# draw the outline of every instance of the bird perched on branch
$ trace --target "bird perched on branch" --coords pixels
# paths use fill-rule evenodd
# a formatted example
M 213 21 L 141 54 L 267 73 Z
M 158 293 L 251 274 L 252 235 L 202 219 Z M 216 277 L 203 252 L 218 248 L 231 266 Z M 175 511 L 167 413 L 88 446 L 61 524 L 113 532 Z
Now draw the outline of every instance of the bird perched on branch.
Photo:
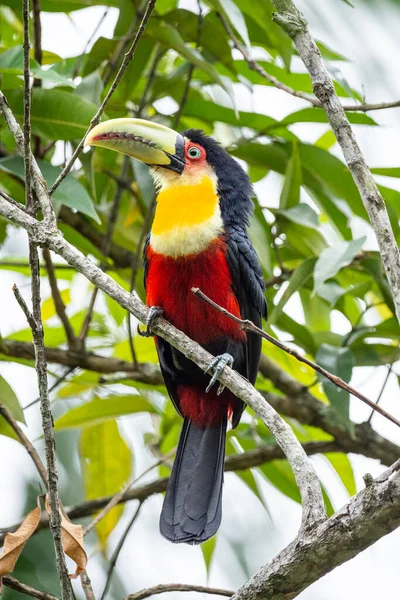
M 220 524 L 226 431 L 229 417 L 234 428 L 238 425 L 245 404 L 221 385 L 217 386 L 217 377 L 228 364 L 254 384 L 257 374 L 261 350 L 261 338 L 252 333 L 243 331 L 238 324 L 199 299 L 191 291 L 193 287 L 199 288 L 215 302 L 238 317 L 252 320 L 258 327 L 266 313 L 263 278 L 258 258 L 246 232 L 252 208 L 252 189 L 248 176 L 237 162 L 213 139 L 194 129 L 178 133 L 162 125 L 138 119 L 111 119 L 96 126 L 87 136 L 85 145 L 105 147 L 131 156 L 150 166 L 158 193 L 154 220 L 144 248 L 145 284 L 147 303 L 150 307 L 146 334 L 150 336 L 153 320 L 161 315 L 216 357 L 205 373 L 162 338 L 156 336 L 156 345 L 161 368 L 169 395 L 176 409 L 184 419 L 178 447 L 160 518 L 160 532 L 172 542 L 201 543 L 215 534 Z

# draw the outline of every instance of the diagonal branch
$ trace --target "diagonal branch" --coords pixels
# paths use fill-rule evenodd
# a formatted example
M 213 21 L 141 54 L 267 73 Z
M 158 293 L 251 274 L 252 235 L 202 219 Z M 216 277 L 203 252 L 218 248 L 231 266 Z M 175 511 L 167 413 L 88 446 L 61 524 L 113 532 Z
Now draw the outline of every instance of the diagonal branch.
M 377 239 L 381 256 L 393 298 L 397 317 L 400 323 L 400 252 L 395 239 L 384 200 L 377 186 L 355 137 L 345 112 L 335 92 L 334 86 L 317 47 L 308 29 L 307 22 L 302 14 L 296 7 L 292 0 L 273 0 L 278 13 L 274 13 L 274 19 L 294 42 L 299 54 L 311 77 L 314 92 L 324 109 L 336 138 L 341 148 L 348 167 L 357 186 Z
M 240 42 L 229 23 L 220 12 L 218 16 L 222 23 L 227 33 L 233 44 L 233 47 L 240 52 L 250 69 L 257 73 L 274 87 L 300 99 L 305 100 L 315 107 L 323 107 L 322 101 L 314 96 L 294 89 L 268 73 L 258 62 L 251 58 L 250 54 Z M 400 107 L 400 100 L 391 102 L 373 103 L 363 103 L 359 104 L 343 105 L 343 110 L 351 112 L 352 111 L 365 112 L 377 110 L 381 110 Z
M 57 597 L 50 593 L 36 589 L 31 586 L 21 582 L 14 578 L 8 575 L 9 576 L 4 576 L 2 580 L 4 585 L 9 588 L 26 595 L 41 600 L 59 600 Z
M 89 517 L 95 514 L 96 516 L 83 531 L 86 536 L 98 522 L 97 513 L 101 511 L 100 517 L 104 516 L 111 506 L 137 500 L 142 503 L 153 495 L 165 492 L 169 478 L 159 478 L 149 483 L 133 487 L 128 483 L 119 494 L 99 498 L 81 503 L 72 507 L 64 509 L 67 516 L 71 519 L 79 519 Z M 275 444 L 265 444 L 253 450 L 240 454 L 228 455 L 225 460 L 225 472 L 234 472 L 257 467 L 274 460 L 284 459 L 285 455 L 279 446 Z M 340 445 L 335 441 L 311 442 L 304 444 L 303 449 L 308 455 L 323 454 L 341 451 Z M 38 531 L 48 526 L 48 514 L 43 511 L 37 530 Z M 0 530 L 0 544 L 5 534 L 18 528 L 19 523 L 10 527 Z M 155 467 L 154 463 L 151 468 Z M 142 475 L 149 471 L 147 470 Z
M 381 538 L 400 526 L 400 460 L 376 479 L 368 479 L 369 485 L 355 496 L 339 511 L 319 525 L 310 535 L 305 537 L 301 534 L 267 565 L 263 567 L 242 587 L 233 596 L 233 600 L 274 600 L 293 599 L 305 589 L 321 577 L 355 556 Z
M 171 592 L 196 592 L 229 597 L 233 596 L 234 592 L 226 589 L 208 587 L 199 585 L 183 584 L 162 584 L 150 588 L 144 589 L 138 592 L 129 595 L 123 600 L 143 600 L 151 596 Z
M 243 329 L 254 333 L 265 339 L 292 356 L 297 360 L 307 365 L 325 377 L 337 386 L 361 400 L 374 410 L 378 412 L 383 416 L 395 424 L 400 427 L 400 422 L 394 417 L 375 403 L 349 385 L 339 377 L 332 374 L 318 364 L 303 356 L 296 350 L 288 346 L 267 333 L 253 323 L 249 320 L 244 320 L 234 315 L 227 310 L 216 303 L 208 297 L 198 288 L 192 288 L 192 292 L 200 299 L 240 325 Z

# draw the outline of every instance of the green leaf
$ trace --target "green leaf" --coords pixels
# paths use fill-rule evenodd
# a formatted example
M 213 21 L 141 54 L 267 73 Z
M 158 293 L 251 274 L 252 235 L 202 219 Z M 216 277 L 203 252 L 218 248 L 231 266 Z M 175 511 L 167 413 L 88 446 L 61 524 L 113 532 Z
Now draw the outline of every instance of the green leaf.
M 68 174 L 54 193 L 52 197 L 54 201 L 74 209 L 90 217 L 100 224 L 100 220 L 95 209 L 91 198 L 86 190 L 72 174 Z M 25 180 L 24 165 L 22 157 L 13 156 L 0 159 L 0 169 L 17 177 L 23 181 Z M 43 160 L 37 160 L 38 164 L 49 188 L 54 183 L 60 172 L 60 169 Z
M 97 106 L 83 98 L 71 93 L 55 89 L 50 90 L 34 87 L 32 96 L 31 117 L 32 133 L 53 140 L 72 140 L 83 137 L 92 118 L 97 110 Z M 12 90 L 7 93 L 7 99 L 17 119 L 22 123 L 23 117 L 23 90 Z
M 291 467 L 286 460 L 274 460 L 260 467 L 261 471 L 272 484 L 284 494 L 296 502 L 301 503 L 300 493 L 295 480 Z
M 94 71 L 82 79 L 82 80 L 75 90 L 75 94 L 96 105 L 100 105 L 101 101 L 101 95 L 103 91 L 103 82 L 100 76 L 98 71 Z
M 292 154 L 287 166 L 284 184 L 280 198 L 280 203 L 279 205 L 280 209 L 289 209 L 299 203 L 300 199 L 300 190 L 302 182 L 302 176 L 300 159 L 297 142 L 292 144 Z
M 143 412 L 155 414 L 158 412 L 150 402 L 140 395 L 126 395 L 124 396 L 109 396 L 105 399 L 97 398 L 83 405 L 73 408 L 61 417 L 55 421 L 55 429 L 57 430 L 80 427 L 91 425 L 126 415 L 135 414 Z
M 202 551 L 205 564 L 206 568 L 207 575 L 209 575 L 212 561 L 218 537 L 219 536 L 215 535 L 200 545 Z
M 20 422 L 26 424 L 24 414 L 19 402 L 17 396 L 12 388 L 4 378 L 0 374 L 0 403 L 4 405 L 15 419 Z
M 290 114 L 280 121 L 277 126 L 288 125 L 301 122 L 308 123 L 330 123 L 323 108 L 313 107 L 305 108 Z M 348 112 L 347 116 L 351 124 L 356 124 L 374 126 L 378 125 L 375 120 L 365 113 L 359 112 Z
M 319 349 L 316 356 L 316 361 L 319 365 L 332 374 L 338 376 L 346 382 L 350 381 L 355 363 L 355 359 L 352 351 L 348 348 L 338 347 L 327 344 L 322 344 Z M 353 425 L 350 420 L 349 413 L 350 396 L 348 392 L 339 388 L 324 376 L 320 376 L 325 392 L 332 406 L 341 417 L 344 423 L 351 429 Z
M 387 168 L 371 168 L 371 172 L 374 174 L 390 177 L 396 178 L 400 178 L 400 167 L 391 167 Z
M 329 248 L 326 248 L 321 254 L 316 262 L 314 276 L 314 292 L 318 293 L 319 290 L 324 283 L 329 279 L 333 277 L 344 267 L 350 264 L 361 249 L 367 237 L 364 237 L 350 242 L 340 242 Z
M 311 278 L 313 273 L 316 260 L 315 258 L 310 258 L 305 260 L 297 267 L 291 276 L 288 285 L 278 303 L 274 308 L 267 322 L 267 326 L 270 326 L 276 323 L 282 312 L 284 307 L 294 293 L 304 286 Z
M 87 428 L 83 430 L 80 441 L 80 454 L 86 499 L 90 500 L 117 493 L 128 480 L 131 474 L 131 466 L 132 456 L 128 446 L 120 434 L 117 423 L 113 419 Z M 108 537 L 118 522 L 124 509 L 124 505 L 117 505 L 100 521 L 96 529 L 102 549 L 106 549 Z
M 328 453 L 324 455 L 331 464 L 337 473 L 350 496 L 354 496 L 357 492 L 356 484 L 353 469 L 350 461 L 348 457 L 345 453 Z
M 202 18 L 200 45 L 203 49 L 207 50 L 214 59 L 226 65 L 230 70 L 234 70 L 234 65 L 232 57 L 232 52 L 223 26 L 213 10 Z M 198 15 L 186 9 L 178 9 L 170 12 L 164 16 L 164 20 L 177 28 L 184 41 L 197 44 L 198 36 Z
M 286 210 L 281 210 L 277 213 L 284 216 L 288 219 L 294 222 L 304 226 L 309 227 L 318 228 L 319 224 L 319 220 L 318 215 L 308 204 L 300 203 L 295 206 Z
M 186 44 L 177 30 L 172 26 L 157 20 L 150 20 L 145 30 L 144 37 L 156 40 L 168 48 L 172 48 L 193 65 L 206 73 L 214 82 L 219 84 L 228 94 L 232 98 L 231 92 L 213 65 L 205 60 L 199 51 Z
M 248 49 L 250 50 L 251 46 L 245 20 L 241 11 L 238 7 L 233 0 L 213 0 L 216 7 L 230 23 L 239 34 Z

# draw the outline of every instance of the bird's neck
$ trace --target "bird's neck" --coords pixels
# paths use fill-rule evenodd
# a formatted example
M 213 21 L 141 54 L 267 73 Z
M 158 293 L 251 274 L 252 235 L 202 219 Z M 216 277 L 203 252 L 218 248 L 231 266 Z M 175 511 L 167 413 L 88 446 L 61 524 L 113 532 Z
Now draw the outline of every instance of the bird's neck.
M 157 197 L 157 201 L 150 242 L 153 249 L 157 253 L 176 258 L 200 253 L 207 249 L 211 242 L 217 238 L 222 232 L 222 223 L 216 182 L 212 177 L 205 176 L 192 183 L 187 181 L 179 182 L 174 181 L 161 187 Z

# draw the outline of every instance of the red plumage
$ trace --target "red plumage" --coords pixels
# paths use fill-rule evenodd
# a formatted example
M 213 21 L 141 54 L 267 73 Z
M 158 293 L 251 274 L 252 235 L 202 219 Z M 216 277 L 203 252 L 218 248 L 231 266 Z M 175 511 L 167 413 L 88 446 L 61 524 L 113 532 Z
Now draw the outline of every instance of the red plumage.
M 191 287 L 197 287 L 218 304 L 241 319 L 240 307 L 232 289 L 232 280 L 226 257 L 226 243 L 219 237 L 201 254 L 175 258 L 156 253 L 149 244 L 147 251 L 147 258 L 151 266 L 148 271 L 146 284 L 147 302 L 148 306 L 159 306 L 164 309 L 165 318 L 195 341 L 204 346 L 216 339 L 226 338 L 241 343 L 246 339 L 246 335 L 239 325 L 195 296 L 191 291 Z M 177 388 L 182 414 L 199 425 L 217 424 L 232 411 L 236 398 L 229 390 L 225 390 L 220 396 L 216 396 L 216 387 L 206 394 L 203 388 L 195 386 L 181 386 Z

